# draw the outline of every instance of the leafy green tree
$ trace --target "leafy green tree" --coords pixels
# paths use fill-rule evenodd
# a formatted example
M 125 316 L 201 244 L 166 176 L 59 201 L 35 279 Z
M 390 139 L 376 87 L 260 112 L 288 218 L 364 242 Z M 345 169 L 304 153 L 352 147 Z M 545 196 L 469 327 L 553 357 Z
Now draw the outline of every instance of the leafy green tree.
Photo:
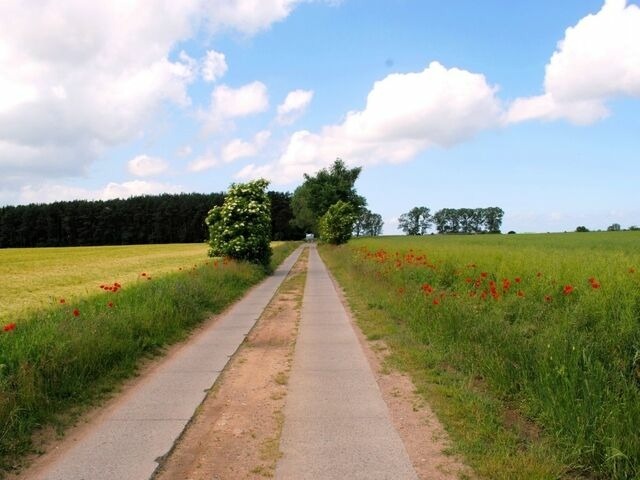
M 318 233 L 318 221 L 332 205 L 339 201 L 348 202 L 356 213 L 366 206 L 366 200 L 356 192 L 354 185 L 361 171 L 360 167 L 349 169 L 342 160 L 338 158 L 329 169 L 321 169 L 314 177 L 304 173 L 304 183 L 296 189 L 293 195 L 291 204 L 294 216 L 293 225 L 308 232 Z
M 432 218 L 430 214 L 430 209 L 426 207 L 414 207 L 409 212 L 402 214 L 399 218 L 399 223 L 398 228 L 408 235 L 424 235 L 431 226 L 432 224 Z
M 362 209 L 359 215 L 355 220 L 353 234 L 358 237 L 361 236 L 377 236 L 382 233 L 383 221 L 381 215 L 374 213 L 367 209 Z
M 216 206 L 210 211 L 205 223 L 209 226 L 209 256 L 226 256 L 240 260 L 245 260 L 268 267 L 272 253 L 270 245 L 271 232 L 270 201 L 266 191 L 269 182 L 263 179 L 246 183 L 232 184 L 222 206 Z
M 583 226 L 579 226 L 576 228 L 576 232 L 580 232 L 582 233 L 586 232 L 589 232 L 589 229 L 587 227 Z
M 347 242 L 352 236 L 353 226 L 356 219 L 356 214 L 352 205 L 339 199 L 335 204 L 331 205 L 323 216 L 319 219 L 319 229 L 320 239 L 324 242 L 332 244 L 342 244 Z
M 504 211 L 498 207 L 490 207 L 483 209 L 484 223 L 487 232 L 492 233 L 500 233 L 500 230 L 504 215 Z
M 621 225 L 617 223 L 615 223 L 611 225 L 607 228 L 607 231 L 621 231 Z

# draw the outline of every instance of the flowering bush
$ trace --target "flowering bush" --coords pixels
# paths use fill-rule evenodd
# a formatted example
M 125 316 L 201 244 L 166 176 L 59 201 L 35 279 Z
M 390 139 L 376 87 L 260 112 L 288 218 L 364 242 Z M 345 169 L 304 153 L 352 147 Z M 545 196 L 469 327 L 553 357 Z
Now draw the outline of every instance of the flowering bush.
M 228 192 L 223 205 L 214 207 L 210 212 L 206 220 L 209 230 L 209 256 L 221 256 L 258 263 L 266 267 L 270 264 L 271 252 L 270 242 L 271 232 L 270 203 L 266 190 L 269 181 L 261 179 L 246 183 L 232 184 Z
M 348 203 L 340 200 L 329 207 L 326 213 L 320 218 L 319 225 L 319 229 L 320 237 L 323 242 L 334 244 L 342 244 L 347 242 L 351 237 L 356 216 L 353 207 Z

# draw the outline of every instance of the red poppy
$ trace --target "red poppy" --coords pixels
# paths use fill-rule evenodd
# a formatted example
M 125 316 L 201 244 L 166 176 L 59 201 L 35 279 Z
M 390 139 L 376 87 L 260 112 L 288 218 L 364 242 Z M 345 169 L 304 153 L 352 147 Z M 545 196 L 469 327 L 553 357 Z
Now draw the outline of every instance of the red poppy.
M 486 278 L 488 275 L 488 273 L 486 272 L 481 272 L 480 275 L 482 278 Z
M 520 297 L 524 297 L 525 295 L 523 291 L 521 290 L 520 289 L 517 293 L 517 296 Z
M 64 298 L 61 298 L 59 301 L 60 304 L 65 304 L 66 302 Z
M 601 286 L 599 282 L 595 281 L 590 283 L 592 284 L 591 285 L 593 289 L 599 289 Z
M 405 293 L 405 289 L 403 287 L 399 287 L 397 291 L 399 295 L 403 295 Z
M 574 287 L 571 285 L 565 285 L 563 289 L 563 293 L 564 295 L 568 295 L 572 293 L 574 291 Z
M 541 272 L 537 272 L 536 276 L 539 277 L 543 276 L 542 275 L 542 273 Z
M 5 325 L 4 324 L 3 331 L 5 332 L 9 332 L 15 330 L 16 326 L 16 323 L 13 322 Z
M 552 302 L 552 297 L 548 295 L 545 295 L 544 300 L 545 298 L 545 302 L 550 303 Z
M 79 308 L 78 310 L 77 308 L 73 310 L 73 315 L 76 317 L 78 317 L 80 314 Z
M 632 274 L 636 272 L 635 268 L 631 267 L 628 271 Z
M 422 291 L 426 294 L 429 294 L 433 292 L 433 288 L 428 283 L 424 283 L 421 287 Z
M 433 305 L 438 305 L 440 304 L 440 300 L 438 298 L 434 298 L 433 303 Z
M 521 278 L 519 277 L 517 277 L 514 279 L 516 283 L 521 283 Z
M 113 308 L 114 305 L 113 302 L 112 303 L 111 301 L 107 303 L 107 305 L 109 308 Z
M 145 277 L 147 275 L 144 271 L 143 273 L 142 271 L 141 276 Z

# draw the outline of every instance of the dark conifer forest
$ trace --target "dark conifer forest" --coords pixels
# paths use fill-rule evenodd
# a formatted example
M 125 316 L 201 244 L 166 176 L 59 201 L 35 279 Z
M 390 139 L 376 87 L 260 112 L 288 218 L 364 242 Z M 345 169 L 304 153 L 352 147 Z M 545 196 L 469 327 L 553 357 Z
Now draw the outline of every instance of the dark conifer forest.
M 89 201 L 84 200 L 0 207 L 0 248 L 114 245 L 176 243 L 193 243 L 204 242 L 208 236 L 204 220 L 212 206 L 223 204 L 224 193 L 201 194 L 197 193 L 184 194 L 165 194 L 153 196 L 141 196 L 122 199 Z M 292 225 L 291 194 L 284 192 L 269 192 L 271 203 L 272 235 L 273 240 L 291 240 L 303 238 L 304 232 Z

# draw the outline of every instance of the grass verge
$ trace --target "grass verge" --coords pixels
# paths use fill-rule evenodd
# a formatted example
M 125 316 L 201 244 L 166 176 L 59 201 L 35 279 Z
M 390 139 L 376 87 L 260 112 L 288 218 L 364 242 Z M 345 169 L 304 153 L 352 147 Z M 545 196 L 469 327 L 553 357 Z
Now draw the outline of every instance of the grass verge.
M 448 430 L 456 448 L 482 478 L 499 479 L 606 478 L 623 479 L 640 478 L 640 437 L 636 434 L 640 419 L 640 283 L 636 271 L 640 258 L 630 246 L 631 236 L 537 236 L 518 238 L 446 238 L 361 240 L 340 248 L 322 247 L 321 254 L 343 287 L 364 333 L 371 339 L 384 339 L 392 351 L 391 365 L 410 373 L 421 394 L 428 400 Z M 596 245 L 607 240 L 606 250 Z
M 221 311 L 266 275 L 262 268 L 244 263 L 211 261 L 188 270 L 154 277 L 149 281 L 147 276 L 120 288 L 112 284 L 102 294 L 83 297 L 58 305 L 54 308 L 31 313 L 14 321 L 15 328 L 0 332 L 0 471 L 14 468 L 22 454 L 30 450 L 32 434 L 40 426 L 65 424 L 73 415 L 114 389 L 122 380 L 133 375 L 141 358 L 159 354 L 163 347 L 185 338 L 190 330 L 210 315 Z M 298 244 L 286 242 L 275 245 L 272 265 L 278 265 Z

